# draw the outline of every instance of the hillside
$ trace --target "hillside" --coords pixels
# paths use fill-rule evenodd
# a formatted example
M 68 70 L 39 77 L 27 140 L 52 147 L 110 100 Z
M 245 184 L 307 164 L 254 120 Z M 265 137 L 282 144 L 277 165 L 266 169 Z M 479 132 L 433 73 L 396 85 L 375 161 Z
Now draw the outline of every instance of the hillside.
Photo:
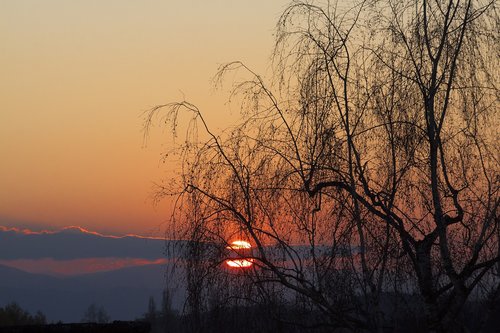
M 16 301 L 24 308 L 31 312 L 40 310 L 46 314 L 48 321 L 79 322 L 86 308 L 93 302 L 103 306 L 109 314 L 112 320 L 134 320 L 146 312 L 149 297 L 154 296 L 158 305 L 161 304 L 161 297 L 165 284 L 166 265 L 148 265 L 69 277 L 55 277 L 39 274 L 28 273 L 20 270 L 0 265 L 0 304 Z M 181 303 L 179 294 L 174 297 L 174 306 L 179 307 Z

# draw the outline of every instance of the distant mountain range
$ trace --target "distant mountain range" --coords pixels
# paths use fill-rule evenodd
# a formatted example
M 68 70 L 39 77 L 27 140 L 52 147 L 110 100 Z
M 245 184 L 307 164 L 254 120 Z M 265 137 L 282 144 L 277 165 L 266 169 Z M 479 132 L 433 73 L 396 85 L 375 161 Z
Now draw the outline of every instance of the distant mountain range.
M 103 306 L 113 320 L 132 320 L 138 318 L 147 311 L 148 301 L 150 296 L 154 297 L 159 308 L 161 301 L 161 296 L 166 284 L 166 277 L 167 265 L 147 265 L 97 273 L 68 277 L 56 277 L 38 274 L 33 274 L 9 267 L 0 265 L 0 305 L 4 305 L 14 300 L 23 308 L 34 314 L 39 309 L 47 316 L 48 321 L 79 322 L 88 306 L 93 303 Z M 173 306 L 177 309 L 181 309 L 184 296 L 183 292 L 173 290 Z

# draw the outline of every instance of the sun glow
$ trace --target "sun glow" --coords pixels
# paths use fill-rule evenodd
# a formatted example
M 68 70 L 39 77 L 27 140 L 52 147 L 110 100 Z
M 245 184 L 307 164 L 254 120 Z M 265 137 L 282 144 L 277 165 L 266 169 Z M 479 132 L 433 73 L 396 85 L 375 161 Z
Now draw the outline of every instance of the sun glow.
M 251 247 L 250 243 L 246 241 L 240 240 L 235 240 L 237 241 L 233 241 L 230 245 L 225 248 L 235 250 L 238 249 L 250 249 Z
M 254 258 L 247 258 L 247 256 L 251 256 L 251 245 L 249 242 L 241 240 L 237 240 L 230 243 L 230 245 L 226 247 L 229 253 L 228 256 L 229 258 L 225 260 L 226 265 L 232 268 L 247 268 L 252 266 L 254 262 Z
M 226 260 L 226 265 L 233 268 L 245 268 L 250 267 L 253 265 L 254 259 L 248 258 L 250 259 L 238 259 Z

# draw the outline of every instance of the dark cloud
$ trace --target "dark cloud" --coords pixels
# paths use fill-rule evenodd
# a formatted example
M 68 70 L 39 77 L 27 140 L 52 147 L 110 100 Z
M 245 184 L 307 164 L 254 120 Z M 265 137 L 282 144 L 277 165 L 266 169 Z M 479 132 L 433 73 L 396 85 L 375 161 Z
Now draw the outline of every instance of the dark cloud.
M 166 241 L 162 239 L 142 237 L 134 235 L 122 236 L 116 236 L 104 235 L 77 227 L 70 227 L 57 231 L 48 231 L 36 232 L 26 229 L 0 227 L 0 259 L 8 260 L 21 259 L 32 259 L 51 258 L 59 260 L 112 257 L 121 258 L 141 258 L 152 259 L 165 258 Z

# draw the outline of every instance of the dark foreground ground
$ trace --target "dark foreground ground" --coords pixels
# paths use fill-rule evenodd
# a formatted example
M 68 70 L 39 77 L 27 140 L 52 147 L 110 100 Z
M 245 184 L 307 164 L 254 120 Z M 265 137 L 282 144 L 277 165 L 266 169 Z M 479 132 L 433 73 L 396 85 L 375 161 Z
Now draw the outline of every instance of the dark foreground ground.
M 14 326 L 6 327 L 0 327 L 0 332 L 3 333 L 75 333 L 149 333 L 151 330 L 151 326 L 148 322 L 131 321 L 133 322 L 115 321 L 116 322 L 105 324 L 86 323 L 72 324 L 59 324 L 37 325 Z
M 237 306 L 227 307 L 220 305 L 198 315 L 180 315 L 176 313 L 154 313 L 144 319 L 133 321 L 116 321 L 107 324 L 87 323 L 10 326 L 0 327 L 0 333 L 39 333 L 43 332 L 54 333 L 156 333 L 253 333 L 314 333 L 347 332 L 343 330 L 336 330 L 332 327 L 317 324 L 324 320 L 320 312 L 302 310 L 292 307 L 260 306 Z M 500 333 L 500 306 L 490 309 L 490 314 L 480 303 L 470 302 L 464 311 L 464 315 L 457 319 L 458 324 L 457 329 L 450 329 L 450 332 L 471 333 Z M 387 323 L 381 330 L 385 333 L 428 333 L 421 312 L 417 308 L 408 313 L 399 313 L 396 319 Z M 359 332 L 368 332 L 361 329 Z

